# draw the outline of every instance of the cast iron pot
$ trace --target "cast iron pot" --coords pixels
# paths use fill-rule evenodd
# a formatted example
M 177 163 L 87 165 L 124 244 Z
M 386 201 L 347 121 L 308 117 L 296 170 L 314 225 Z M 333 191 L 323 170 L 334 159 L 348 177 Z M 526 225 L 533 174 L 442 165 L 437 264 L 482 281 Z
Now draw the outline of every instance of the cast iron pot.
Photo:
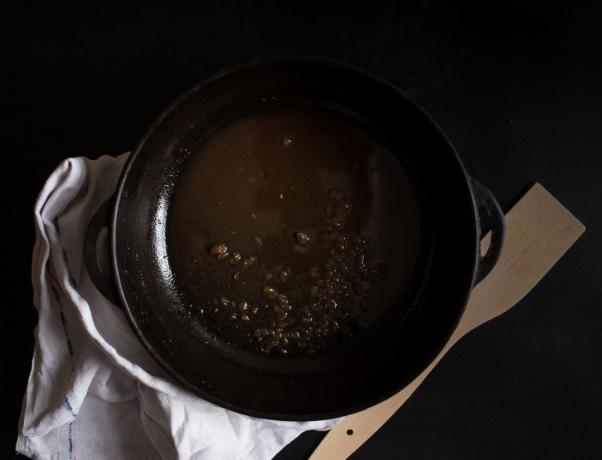
M 473 286 L 493 268 L 503 244 L 504 217 L 492 194 L 468 175 L 452 145 L 430 117 L 389 83 L 351 67 L 322 59 L 292 58 L 255 63 L 220 72 L 191 89 L 168 108 L 151 127 L 125 164 L 114 199 L 100 210 L 90 224 L 85 249 L 88 270 L 99 290 L 122 307 L 138 337 L 151 354 L 179 383 L 201 397 L 232 410 L 258 417 L 289 420 L 308 420 L 335 417 L 358 411 L 388 398 L 417 376 L 443 347 L 459 321 Z M 188 159 L 212 133 L 237 118 L 255 111 L 295 105 L 324 107 L 344 113 L 373 132 L 411 172 L 420 201 L 424 238 L 412 279 L 394 304 L 388 305 L 352 343 L 323 353 L 305 356 L 267 356 L 242 350 L 208 329 L 201 319 L 189 313 L 189 294 L 173 268 L 167 245 L 171 198 L 179 176 Z M 102 269 L 96 249 L 101 228 L 109 226 L 112 270 Z M 487 253 L 481 256 L 479 244 L 485 222 L 491 227 L 492 240 Z

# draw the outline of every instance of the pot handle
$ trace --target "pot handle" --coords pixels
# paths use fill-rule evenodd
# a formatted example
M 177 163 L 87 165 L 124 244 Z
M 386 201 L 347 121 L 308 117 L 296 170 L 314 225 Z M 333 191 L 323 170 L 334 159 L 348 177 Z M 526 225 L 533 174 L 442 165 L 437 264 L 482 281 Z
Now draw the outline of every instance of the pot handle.
M 110 249 L 110 220 L 113 206 L 112 197 L 100 206 L 92 218 L 88 226 L 85 237 L 83 255 L 85 266 L 92 282 L 101 294 L 113 303 L 114 305 L 119 306 L 120 302 L 115 288 Z
M 476 275 L 474 282 L 475 285 L 481 281 L 493 268 L 497 262 L 501 253 L 503 247 L 505 235 L 505 221 L 504 214 L 499 204 L 491 191 L 474 179 L 471 179 L 472 187 L 475 198 L 478 214 L 479 242 L 484 233 L 484 227 L 483 220 L 490 224 L 491 236 L 491 241 L 486 253 L 479 256 Z

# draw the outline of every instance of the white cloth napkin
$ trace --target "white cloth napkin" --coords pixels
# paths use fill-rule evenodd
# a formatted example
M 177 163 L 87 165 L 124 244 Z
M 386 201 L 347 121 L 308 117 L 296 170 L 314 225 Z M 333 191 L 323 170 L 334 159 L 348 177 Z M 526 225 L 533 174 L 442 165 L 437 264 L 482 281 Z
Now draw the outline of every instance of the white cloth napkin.
M 33 253 L 32 279 L 34 290 L 34 301 L 39 317 L 35 335 L 36 341 L 31 371 L 23 404 L 16 450 L 24 455 L 41 459 L 175 459 L 268 459 L 305 430 L 327 430 L 339 420 L 296 423 L 253 418 L 224 409 L 201 399 L 175 384 L 158 366 L 136 338 L 121 310 L 104 298 L 91 282 L 82 262 L 83 242 L 88 223 L 100 205 L 113 194 L 126 154 L 116 158 L 105 156 L 95 160 L 80 158 L 66 159 L 49 177 L 35 205 L 36 242 Z

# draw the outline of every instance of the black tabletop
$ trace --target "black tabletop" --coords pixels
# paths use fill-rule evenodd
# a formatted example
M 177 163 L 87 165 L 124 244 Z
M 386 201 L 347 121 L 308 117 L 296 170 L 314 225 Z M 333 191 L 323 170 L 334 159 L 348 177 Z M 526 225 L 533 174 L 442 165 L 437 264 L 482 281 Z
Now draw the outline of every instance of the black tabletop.
M 24 2 L 3 7 L 3 151 L 1 156 L 4 258 L 2 329 L 4 421 L 2 448 L 8 454 L 13 453 L 20 407 L 30 367 L 36 318 L 30 283 L 30 259 L 33 242 L 32 204 L 47 175 L 64 157 L 114 155 L 131 149 L 157 113 L 186 88 L 220 68 L 259 57 L 289 54 L 326 56 L 370 70 L 389 79 L 430 112 L 452 139 L 471 174 L 491 188 L 507 210 L 535 180 L 540 182 L 588 226 L 587 232 L 535 289 L 515 309 L 467 336 L 446 356 L 411 399 L 353 458 L 476 458 L 600 458 L 602 425 L 602 138 L 602 36 L 598 11 L 584 2 L 568 2 L 563 7 L 535 1 L 501 5 L 483 1 L 478 9 L 421 2 L 370 1 L 362 4 L 295 2 L 236 2 L 223 0 L 196 3 L 194 7 L 172 5 L 168 2 L 82 2 L 70 8 L 51 2 L 35 7 Z M 304 459 L 324 434 L 307 432 L 281 453 L 278 459 Z

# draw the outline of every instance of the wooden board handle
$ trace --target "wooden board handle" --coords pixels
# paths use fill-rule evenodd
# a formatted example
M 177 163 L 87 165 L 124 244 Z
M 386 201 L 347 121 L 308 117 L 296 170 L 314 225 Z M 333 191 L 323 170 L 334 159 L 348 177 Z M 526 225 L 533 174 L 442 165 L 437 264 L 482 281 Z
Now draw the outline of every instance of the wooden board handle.
M 487 277 L 475 287 L 461 321 L 444 348 L 435 359 L 418 377 L 402 390 L 390 398 L 363 411 L 348 416 L 329 432 L 311 456 L 310 460 L 329 460 L 347 458 L 377 431 L 409 398 L 440 360 L 459 339 L 473 329 L 505 312 L 517 303 L 533 288 L 585 231 L 585 227 L 547 191 L 539 184 L 535 184 L 506 215 L 507 232 L 505 245 L 499 260 L 495 267 Z M 489 244 L 488 235 L 482 240 L 482 248 Z

